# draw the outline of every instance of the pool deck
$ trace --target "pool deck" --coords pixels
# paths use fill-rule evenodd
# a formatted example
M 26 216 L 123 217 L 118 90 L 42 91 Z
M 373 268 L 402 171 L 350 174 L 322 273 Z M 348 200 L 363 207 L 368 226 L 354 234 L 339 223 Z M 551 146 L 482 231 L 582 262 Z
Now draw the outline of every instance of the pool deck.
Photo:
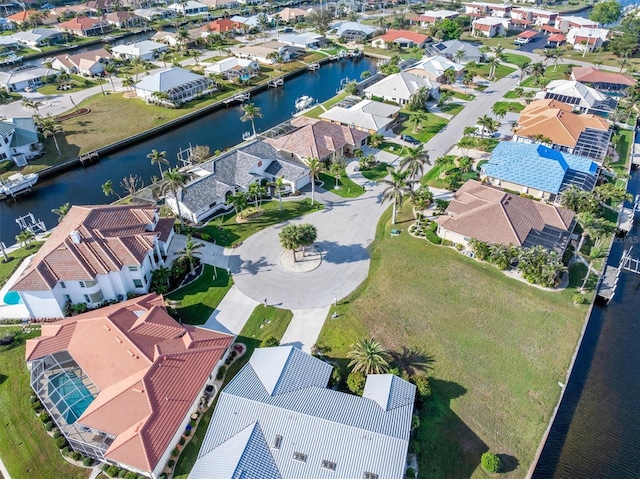
M 11 319 L 22 319 L 30 317 L 28 311 L 24 304 L 8 305 L 3 302 L 3 299 L 5 295 L 17 281 L 19 277 L 31 261 L 33 255 L 24 260 L 2 288 L 0 290 L 0 321 Z

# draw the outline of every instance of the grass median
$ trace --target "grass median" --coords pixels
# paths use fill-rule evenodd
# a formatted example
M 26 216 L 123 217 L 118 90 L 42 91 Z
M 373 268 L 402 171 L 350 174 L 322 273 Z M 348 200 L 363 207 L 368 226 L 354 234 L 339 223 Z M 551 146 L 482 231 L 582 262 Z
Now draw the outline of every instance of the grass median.
M 559 381 L 563 381 L 588 308 L 571 304 L 576 287 L 560 292 L 548 292 L 507 277 L 494 266 L 465 257 L 453 250 L 411 237 L 405 229 L 412 223 L 404 210 L 396 227 L 404 232 L 398 236 L 390 237 L 390 210 L 381 219 L 375 241 L 370 248 L 372 258 L 369 277 L 361 287 L 338 306 L 339 320 L 326 322 L 318 340 L 318 346 L 329 349 L 328 355 L 344 365 L 350 346 L 357 338 L 373 336 L 391 350 L 416 349 L 434 357 L 434 378 L 432 382 L 432 397 L 420 413 L 421 424 L 418 434 L 421 450 L 419 465 L 421 477 L 438 478 L 463 477 L 487 477 L 479 465 L 481 454 L 488 450 L 505 455 L 507 466 L 504 478 L 524 477 L 560 394 Z M 577 276 L 572 285 L 580 284 Z

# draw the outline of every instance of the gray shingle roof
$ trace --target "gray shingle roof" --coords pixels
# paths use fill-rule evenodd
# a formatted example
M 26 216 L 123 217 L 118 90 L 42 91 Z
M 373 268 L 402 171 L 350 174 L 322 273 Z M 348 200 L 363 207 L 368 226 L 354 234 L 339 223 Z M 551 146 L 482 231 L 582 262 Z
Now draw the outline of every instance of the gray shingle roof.
M 14 118 L 13 123 L 15 126 L 15 132 L 12 138 L 10 147 L 18 147 L 28 145 L 39 142 L 37 128 L 34 122 L 31 118 Z
M 331 372 L 331 366 L 292 347 L 256 349 L 250 361 L 227 386 L 221 394 L 190 479 L 252 477 L 263 477 L 246 470 L 235 469 L 232 475 L 220 475 L 221 470 L 229 470 L 226 464 L 232 457 L 241 458 L 247 455 L 253 457 L 252 468 L 256 461 L 265 461 L 265 470 L 269 470 L 270 460 L 261 454 L 262 444 L 255 440 L 255 448 L 249 440 L 245 440 L 248 428 L 257 422 L 279 472 L 279 476 L 263 476 L 299 479 L 329 477 L 336 479 L 361 478 L 366 471 L 378 474 L 380 478 L 403 478 L 416 387 L 391 375 L 369 376 L 374 381 L 366 388 L 376 391 L 376 400 L 343 393 L 325 388 Z M 320 466 L 324 460 L 336 463 L 336 470 L 331 471 Z M 294 453 L 305 454 L 305 461 L 293 459 Z M 276 436 L 281 436 L 279 447 L 274 447 Z M 221 447 L 225 447 L 225 455 L 217 454 Z M 235 449 L 228 447 L 234 439 Z M 386 409 L 380 406 L 379 402 L 386 404 Z M 384 390 L 389 394 L 385 401 Z

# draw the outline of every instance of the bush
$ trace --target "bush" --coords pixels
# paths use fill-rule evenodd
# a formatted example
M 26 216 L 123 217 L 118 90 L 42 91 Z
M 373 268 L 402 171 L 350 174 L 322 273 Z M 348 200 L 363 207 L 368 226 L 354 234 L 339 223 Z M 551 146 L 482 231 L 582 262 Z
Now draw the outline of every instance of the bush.
M 119 478 L 123 479 L 126 475 L 128 471 L 124 469 L 120 469 L 118 472 L 118 478 Z
M 261 347 L 267 348 L 268 347 L 275 347 L 279 346 L 279 340 L 277 339 L 273 336 L 268 336 L 268 337 L 264 339 L 261 343 Z
M 46 431 L 51 431 L 53 428 L 53 421 L 49 421 L 44 424 L 44 427 Z
M 120 470 L 117 466 L 111 465 L 110 467 L 109 465 L 105 472 L 107 473 L 107 475 L 113 478 L 117 477 L 120 471 Z
M 74 461 L 78 461 L 80 460 L 82 456 L 79 452 L 75 451 L 72 451 L 70 455 L 71 459 L 76 460 Z
M 409 452 L 413 454 L 418 455 L 420 454 L 421 448 L 419 441 L 415 440 L 411 440 L 409 446 Z
M 587 304 L 589 303 L 589 299 L 584 295 L 580 294 L 574 294 L 572 297 L 572 303 L 576 305 Z
M 101 466 L 101 470 L 104 472 L 107 472 L 108 468 L 109 470 L 110 465 L 108 464 L 104 464 Z
M 419 398 L 423 400 L 427 398 L 431 395 L 431 389 L 428 376 L 423 375 L 416 375 L 411 378 L 411 381 L 416 387 Z
M 70 451 L 69 447 L 65 447 L 60 450 L 63 455 L 66 456 L 68 455 Z
M 58 439 L 62 435 L 59 430 L 56 430 L 53 434 L 53 438 L 56 439 Z
M 171 460 L 169 460 L 167 464 L 169 468 L 173 468 L 175 464 L 175 462 L 172 458 Z
M 342 372 L 339 367 L 334 367 L 331 374 L 330 381 L 330 385 L 333 386 L 340 384 L 342 380 Z
M 40 401 L 36 400 L 35 402 L 31 403 L 31 406 L 32 410 L 36 411 L 42 407 Z
M 351 392 L 358 395 L 362 395 L 364 388 L 366 380 L 365 376 L 359 372 L 351 372 L 347 379 L 347 386 Z
M 188 437 L 189 436 L 191 435 L 192 431 L 191 429 L 187 428 L 184 433 L 184 435 Z
M 137 479 L 137 475 L 138 476 L 135 472 L 129 471 L 125 474 L 124 479 Z
M 483 453 L 481 457 L 481 463 L 483 468 L 487 471 L 493 473 L 499 472 L 501 466 L 500 462 L 500 458 L 495 454 L 488 451 Z
M 43 413 L 39 415 L 39 420 L 44 424 L 50 421 L 51 419 L 51 418 L 48 413 Z
M 91 457 L 87 457 L 85 456 L 82 460 L 82 462 L 85 467 L 89 467 L 92 466 L 93 462 L 93 460 Z
M 174 448 L 172 452 L 172 456 L 174 456 L 174 457 L 179 455 L 179 451 L 180 452 L 178 448 L 176 448 L 178 447 Z
M 416 471 L 412 468 L 410 467 L 406 469 L 405 476 L 410 479 L 414 479 L 416 476 Z
M 11 169 L 14 165 L 13 161 L 9 160 L 2 160 L 4 161 L 0 161 L 0 173 L 5 172 Z
M 67 446 L 67 442 L 65 437 L 61 436 L 62 437 L 58 437 L 55 441 L 58 448 L 58 449 L 62 449 Z
M 223 366 L 220 366 L 216 375 L 216 379 L 221 381 L 226 373 L 226 368 L 223 364 Z
M 179 443 L 182 447 L 184 445 L 186 441 L 185 437 L 181 437 L 179 441 Z
M 31 397 L 30 395 L 29 403 L 32 404 L 36 402 L 37 400 L 38 402 L 38 397 L 34 395 L 32 395 Z

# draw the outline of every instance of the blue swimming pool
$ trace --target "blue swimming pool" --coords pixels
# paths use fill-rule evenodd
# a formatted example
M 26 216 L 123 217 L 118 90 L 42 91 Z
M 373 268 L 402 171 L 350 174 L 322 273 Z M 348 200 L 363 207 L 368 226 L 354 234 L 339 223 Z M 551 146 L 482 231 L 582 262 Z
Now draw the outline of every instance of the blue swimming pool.
M 8 305 L 12 305 L 21 304 L 23 303 L 22 299 L 19 294 L 19 293 L 12 291 L 8 291 L 5 295 L 3 299 L 3 302 Z
M 56 406 L 59 412 L 68 424 L 73 424 L 82 414 L 92 402 L 94 398 L 82 381 L 73 371 L 64 371 L 54 375 L 49 378 L 48 389 L 49 397 Z

